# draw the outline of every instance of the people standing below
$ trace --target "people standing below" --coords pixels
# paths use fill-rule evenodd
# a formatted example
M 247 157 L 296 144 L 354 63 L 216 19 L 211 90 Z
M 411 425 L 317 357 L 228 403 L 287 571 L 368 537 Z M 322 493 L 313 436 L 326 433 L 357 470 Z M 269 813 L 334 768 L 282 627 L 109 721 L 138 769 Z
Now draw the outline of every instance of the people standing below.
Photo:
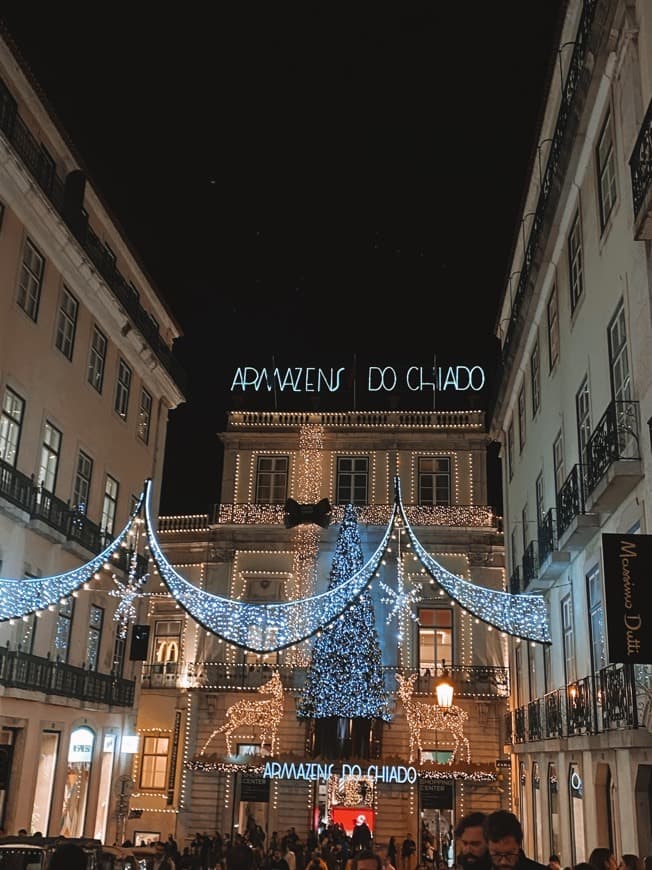
M 378 854 L 371 850 L 361 850 L 354 853 L 352 861 L 352 870 L 382 870 L 382 859 Z
M 281 854 L 288 865 L 289 870 L 296 870 L 296 856 L 292 848 L 290 839 L 287 836 L 283 838 L 281 845 Z
M 527 857 L 522 849 L 523 837 L 523 830 L 520 822 L 514 814 L 505 810 L 499 810 L 492 813 L 487 817 L 484 828 L 489 853 L 493 867 L 499 870 L 540 870 L 547 870 L 546 866 Z M 611 870 L 617 870 L 616 866 Z
M 387 856 L 391 865 L 398 870 L 398 849 L 395 837 L 391 835 L 387 849 Z
M 551 854 L 548 861 L 548 865 L 549 870 L 561 870 L 561 861 L 559 856 L 555 854 Z
M 354 852 L 358 850 L 370 850 L 372 843 L 372 836 L 371 831 L 366 822 L 366 818 L 363 814 L 359 814 L 356 820 L 352 835 L 352 845 Z
M 416 853 L 417 849 L 415 840 L 410 832 L 408 832 L 401 846 L 401 870 L 415 870 L 416 864 Z
M 618 870 L 645 870 L 645 863 L 643 859 L 636 855 L 631 853 L 627 853 L 622 855 Z
M 465 870 L 490 870 L 492 863 L 488 851 L 488 846 L 484 827 L 487 820 L 486 814 L 481 812 L 474 812 L 463 817 L 458 823 L 454 830 L 454 837 L 457 844 L 457 865 Z
M 77 844 L 64 842 L 58 845 L 52 854 L 49 865 L 52 870 L 85 870 L 88 866 L 87 856 L 83 849 Z
M 588 862 L 595 870 L 617 870 L 618 864 L 611 849 L 604 847 L 594 848 L 589 857 Z
M 159 840 L 153 844 L 155 852 L 153 866 L 152 864 L 153 870 L 176 870 L 176 865 L 174 860 L 170 855 L 166 854 L 166 844 Z

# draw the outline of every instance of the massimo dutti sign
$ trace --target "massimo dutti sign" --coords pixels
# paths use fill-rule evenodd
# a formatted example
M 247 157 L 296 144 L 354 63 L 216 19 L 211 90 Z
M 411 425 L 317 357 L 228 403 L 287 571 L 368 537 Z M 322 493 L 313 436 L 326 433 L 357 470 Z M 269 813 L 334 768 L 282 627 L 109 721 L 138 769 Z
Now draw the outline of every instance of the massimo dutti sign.
M 652 615 L 645 601 L 652 582 L 652 535 L 602 534 L 604 573 L 605 609 L 607 636 L 608 661 L 613 663 L 652 664 Z

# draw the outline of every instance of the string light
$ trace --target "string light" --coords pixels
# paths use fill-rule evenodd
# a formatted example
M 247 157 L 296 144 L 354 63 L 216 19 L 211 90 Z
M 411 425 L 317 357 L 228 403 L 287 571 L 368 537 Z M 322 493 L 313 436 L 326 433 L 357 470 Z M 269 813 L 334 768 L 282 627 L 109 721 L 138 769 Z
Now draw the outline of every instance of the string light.
M 468 713 L 455 704 L 447 708 L 443 708 L 438 705 L 413 700 L 414 684 L 417 674 L 404 678 L 399 674 L 395 674 L 398 685 L 398 696 L 401 700 L 405 711 L 410 736 L 409 749 L 409 763 L 412 763 L 415 757 L 420 759 L 422 750 L 421 731 L 442 730 L 451 733 L 453 740 L 453 749 L 449 762 L 451 766 L 456 759 L 461 747 L 463 747 L 466 763 L 470 762 L 470 744 L 464 733 L 464 722 L 468 720 Z
M 257 726 L 260 730 L 260 741 L 263 746 L 266 737 L 270 737 L 270 754 L 275 755 L 278 748 L 277 741 L 278 729 L 283 715 L 284 705 L 284 695 L 282 683 L 278 671 L 274 671 L 270 680 L 258 689 L 258 693 L 271 695 L 271 699 L 263 700 L 253 700 L 243 699 L 226 709 L 225 721 L 223 725 L 214 730 L 199 754 L 203 755 L 209 743 L 217 733 L 225 733 L 227 755 L 232 756 L 232 737 L 234 732 L 243 725 L 250 726 Z

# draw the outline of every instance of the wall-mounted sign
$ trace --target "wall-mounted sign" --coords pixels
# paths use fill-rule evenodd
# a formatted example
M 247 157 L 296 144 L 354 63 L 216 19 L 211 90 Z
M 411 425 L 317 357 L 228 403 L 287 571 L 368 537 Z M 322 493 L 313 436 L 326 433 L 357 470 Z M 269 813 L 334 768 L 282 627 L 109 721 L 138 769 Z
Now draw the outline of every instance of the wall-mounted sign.
M 652 571 L 652 535 L 603 534 L 602 539 L 604 570 L 605 606 L 608 654 L 608 661 L 613 663 L 652 664 L 652 617 L 646 601 L 649 587 L 649 578 Z
M 266 762 L 262 776 L 271 779 L 305 780 L 309 781 L 328 780 L 332 774 L 337 773 L 342 776 L 363 777 L 369 778 L 376 782 L 415 783 L 417 779 L 417 772 L 415 768 L 398 765 L 370 765 L 364 769 L 358 764 L 343 764 L 336 771 L 335 764 Z
M 269 803 L 269 793 L 270 779 L 254 774 L 243 774 L 241 782 L 240 793 L 240 800 L 243 801 Z
M 68 762 L 75 762 L 90 763 L 92 759 L 94 740 L 94 733 L 88 728 L 82 727 L 77 729 L 71 734 L 68 758 Z
M 435 780 L 425 780 L 420 785 L 421 809 L 452 809 L 454 805 L 453 802 L 453 785 L 449 782 L 443 782 Z
M 253 392 L 334 393 L 349 388 L 355 378 L 358 388 L 366 387 L 368 393 L 389 392 L 404 390 L 414 392 L 479 391 L 483 389 L 486 381 L 484 369 L 477 365 L 469 367 L 464 365 L 423 367 L 414 365 L 405 367 L 383 366 L 368 366 L 362 377 L 344 367 L 321 368 L 308 366 L 260 368 L 249 366 L 237 367 L 231 382 L 231 391 Z

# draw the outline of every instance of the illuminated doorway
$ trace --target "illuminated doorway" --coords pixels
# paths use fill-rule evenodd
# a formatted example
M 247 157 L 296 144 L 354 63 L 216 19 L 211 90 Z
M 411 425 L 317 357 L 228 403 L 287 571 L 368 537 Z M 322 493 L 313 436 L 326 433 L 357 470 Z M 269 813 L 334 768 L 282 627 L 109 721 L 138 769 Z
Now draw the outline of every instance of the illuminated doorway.
M 39 831 L 47 837 L 49 826 L 55 773 L 59 749 L 60 733 L 56 731 L 42 731 L 35 792 L 30 825 L 30 831 Z
M 60 831 L 60 835 L 70 837 L 79 837 L 83 836 L 92 759 L 95 737 L 94 733 L 89 727 L 81 727 L 73 731 L 70 740 L 67 762 L 67 768 Z

